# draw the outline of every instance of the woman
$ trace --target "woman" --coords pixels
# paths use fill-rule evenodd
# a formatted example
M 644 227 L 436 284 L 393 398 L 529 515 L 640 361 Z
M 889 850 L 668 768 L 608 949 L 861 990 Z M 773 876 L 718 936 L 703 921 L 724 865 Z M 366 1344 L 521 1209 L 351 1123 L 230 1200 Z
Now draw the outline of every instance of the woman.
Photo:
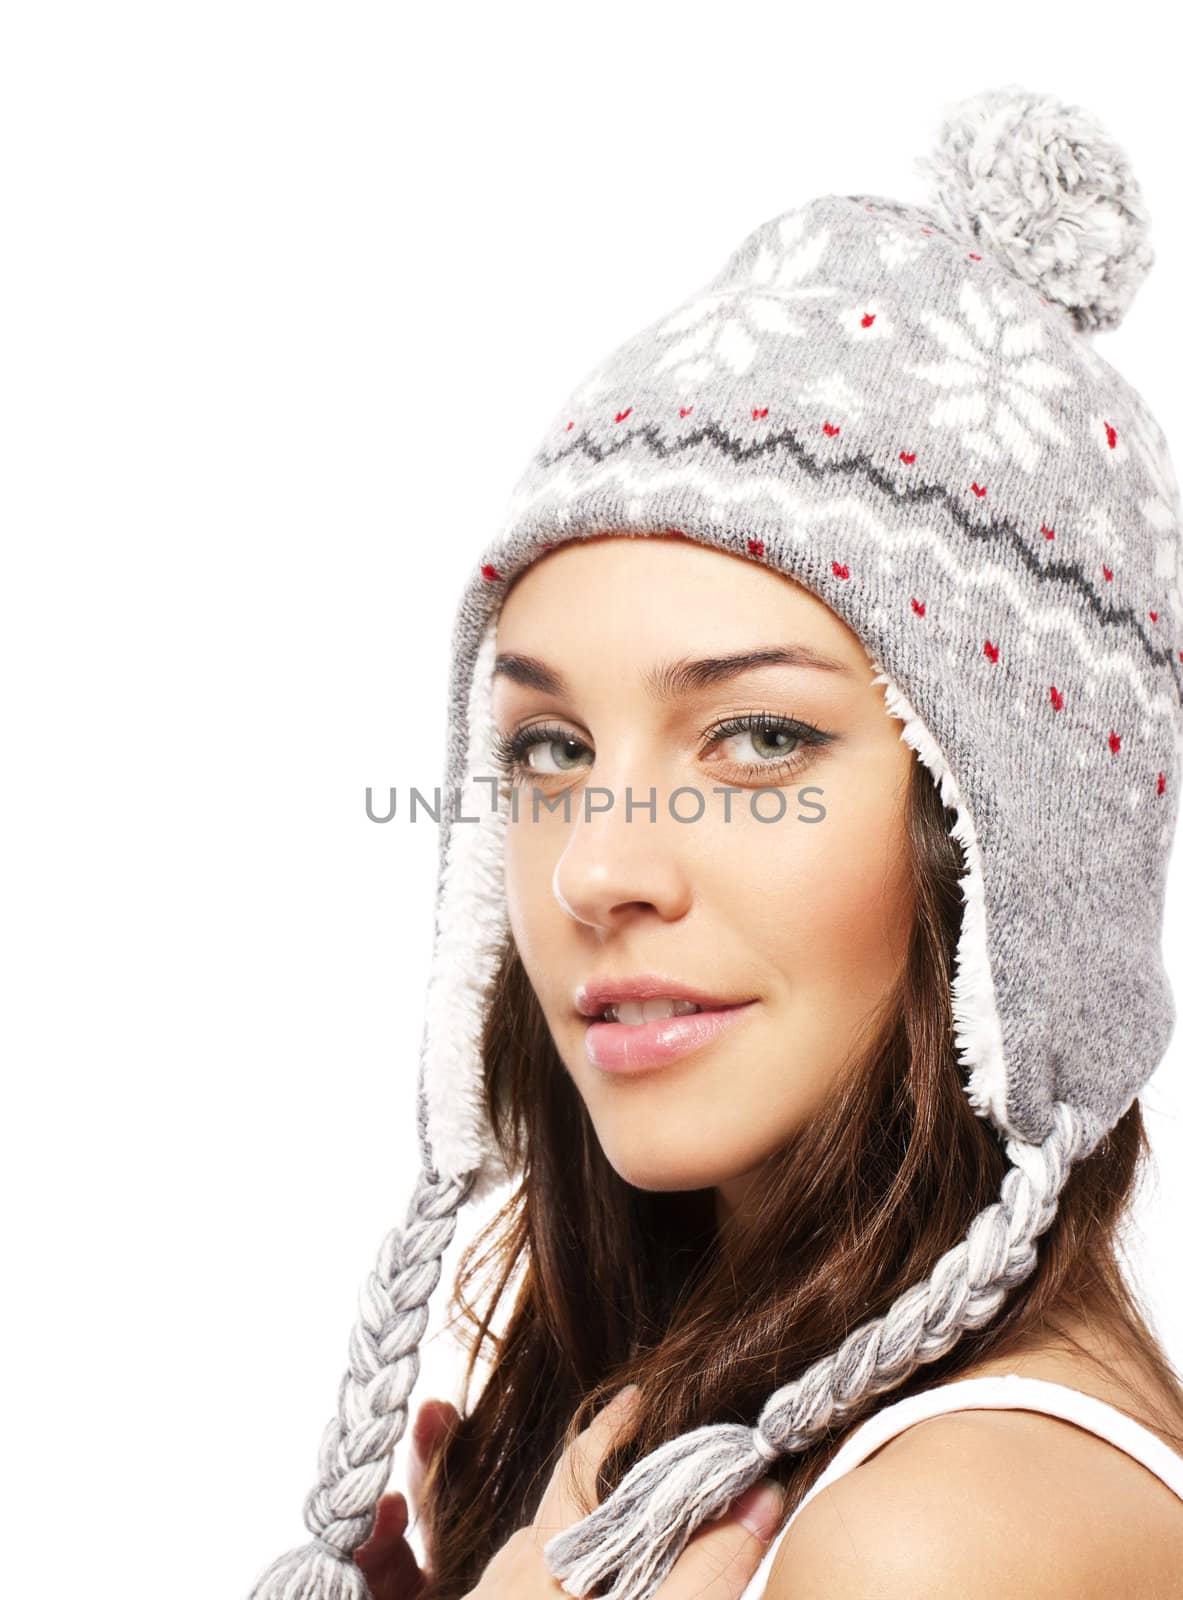
M 705 290 L 613 352 L 557 415 L 457 613 L 447 777 L 464 806 L 442 816 L 439 908 L 418 1093 L 422 1177 L 370 1283 L 306 1519 L 316 1541 L 279 1559 L 255 1585 L 258 1599 L 418 1593 L 400 1496 L 374 1514 L 407 1413 L 427 1304 L 461 1204 L 517 1178 L 484 1253 L 469 1249 L 457 1290 L 490 1368 L 471 1411 L 424 1413 L 437 1444 L 426 1488 L 431 1600 L 607 1593 L 615 1600 L 717 1596 L 1175 1592 L 1183 1566 L 1183 1387 L 1121 1275 L 1118 1232 L 1146 1150 L 1137 1095 L 1167 1047 L 1175 1011 L 1161 950 L 1162 905 L 1183 738 L 1183 607 L 1178 574 L 1179 503 L 1164 442 L 1143 401 L 1092 353 L 1082 334 L 1118 323 L 1150 261 L 1138 191 L 1120 154 L 1084 113 L 1010 87 L 967 102 L 941 132 L 934 208 L 831 195 L 756 229 Z M 744 1525 L 765 1476 L 777 1485 L 772 1524 Z M 491 1324 L 514 1281 L 506 1327 Z M 488 1271 L 486 1305 L 468 1291 Z

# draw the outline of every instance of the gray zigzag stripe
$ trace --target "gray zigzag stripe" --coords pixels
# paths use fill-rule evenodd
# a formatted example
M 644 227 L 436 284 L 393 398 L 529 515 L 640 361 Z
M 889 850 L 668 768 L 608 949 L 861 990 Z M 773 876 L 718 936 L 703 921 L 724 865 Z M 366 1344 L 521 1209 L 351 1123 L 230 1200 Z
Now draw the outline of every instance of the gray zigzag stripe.
M 813 478 L 856 473 L 897 503 L 942 501 L 951 520 L 969 539 L 1005 539 L 1037 581 L 1065 584 L 1083 597 L 1103 627 L 1123 626 L 1136 637 L 1146 657 L 1155 665 L 1169 668 L 1179 701 L 1183 705 L 1183 668 L 1173 648 L 1153 644 L 1133 608 L 1109 606 L 1078 564 L 1071 561 L 1038 562 L 1014 524 L 995 518 L 981 524 L 972 521 L 957 497 L 939 484 L 928 483 L 915 488 L 901 487 L 863 454 L 823 463 L 811 456 L 796 434 L 787 428 L 760 441 L 747 442 L 734 438 L 716 423 L 703 424 L 671 440 L 662 434 L 656 423 L 631 428 L 607 448 L 596 444 L 585 430 L 555 453 L 538 452 L 535 465 L 548 468 L 579 452 L 597 463 L 619 452 L 639 438 L 657 458 L 667 459 L 706 440 L 737 464 L 785 445 L 801 467 Z

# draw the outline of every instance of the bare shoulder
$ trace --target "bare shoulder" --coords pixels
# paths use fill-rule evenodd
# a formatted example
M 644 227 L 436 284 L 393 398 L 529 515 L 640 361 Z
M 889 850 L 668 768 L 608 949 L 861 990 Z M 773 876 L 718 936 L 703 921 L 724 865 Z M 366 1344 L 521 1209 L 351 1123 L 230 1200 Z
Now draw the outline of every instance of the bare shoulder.
M 765 1600 L 934 1600 L 954 1593 L 966 1600 L 1020 1593 L 1029 1600 L 1109 1600 L 1116 1593 L 1134 1600 L 1183 1600 L 1183 1502 L 1146 1467 L 1083 1428 L 1043 1413 L 984 1409 L 943 1413 L 910 1426 L 812 1499 L 782 1539 L 769 1574 Z

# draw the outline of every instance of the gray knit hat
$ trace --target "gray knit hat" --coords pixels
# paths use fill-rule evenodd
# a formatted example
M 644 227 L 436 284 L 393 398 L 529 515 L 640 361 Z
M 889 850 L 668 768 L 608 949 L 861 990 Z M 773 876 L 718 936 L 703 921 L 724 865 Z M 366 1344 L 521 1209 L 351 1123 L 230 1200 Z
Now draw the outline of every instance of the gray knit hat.
M 406 1419 L 428 1307 L 461 1206 L 509 1178 L 482 1111 L 481 1029 L 508 926 L 502 875 L 505 811 L 493 809 L 490 697 L 495 624 L 507 588 L 547 548 L 592 535 L 673 532 L 793 576 L 860 635 L 887 706 L 953 812 L 967 867 L 951 1000 L 968 1101 L 1002 1134 L 1010 1164 L 999 1193 L 931 1274 L 768 1399 L 752 1425 L 707 1425 L 670 1440 L 636 1463 L 605 1503 L 546 1545 L 547 1564 L 569 1594 L 583 1596 L 613 1575 L 610 1600 L 649 1600 L 697 1527 L 720 1514 L 782 1454 L 800 1450 L 867 1396 L 889 1390 L 992 1317 L 1029 1273 L 1071 1167 L 1123 1116 L 1162 1058 L 1176 1018 L 1161 942 L 1167 868 L 1183 778 L 1183 612 L 1180 499 L 1163 435 L 1139 394 L 1091 347 L 1093 333 L 1118 325 L 1153 260 L 1141 193 L 1123 154 L 1086 111 L 1010 85 L 953 106 L 922 169 L 932 183 L 927 207 L 870 195 L 824 195 L 757 226 L 709 283 L 609 354 L 558 408 L 464 591 L 455 624 L 433 957 L 417 1086 L 421 1168 L 404 1229 L 391 1231 L 363 1292 L 348 1365 L 304 1516 L 314 1540 L 280 1558 L 257 1580 L 252 1600 L 367 1600 L 367 1585 L 351 1554 L 367 1538 Z

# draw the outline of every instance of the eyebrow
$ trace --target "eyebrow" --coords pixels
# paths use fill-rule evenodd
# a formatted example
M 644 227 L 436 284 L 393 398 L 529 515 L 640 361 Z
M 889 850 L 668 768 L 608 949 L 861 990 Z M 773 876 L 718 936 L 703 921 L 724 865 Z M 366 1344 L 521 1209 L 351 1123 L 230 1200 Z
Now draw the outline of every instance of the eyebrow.
M 806 645 L 758 647 L 731 655 L 700 658 L 683 658 L 659 664 L 642 675 L 642 683 L 649 694 L 659 700 L 672 700 L 681 695 L 725 682 L 752 670 L 769 665 L 780 665 L 849 675 L 852 669 L 846 664 Z M 561 674 L 534 657 L 518 653 L 507 653 L 496 656 L 492 674 L 504 676 L 521 685 L 560 697 L 570 695 L 569 686 Z

